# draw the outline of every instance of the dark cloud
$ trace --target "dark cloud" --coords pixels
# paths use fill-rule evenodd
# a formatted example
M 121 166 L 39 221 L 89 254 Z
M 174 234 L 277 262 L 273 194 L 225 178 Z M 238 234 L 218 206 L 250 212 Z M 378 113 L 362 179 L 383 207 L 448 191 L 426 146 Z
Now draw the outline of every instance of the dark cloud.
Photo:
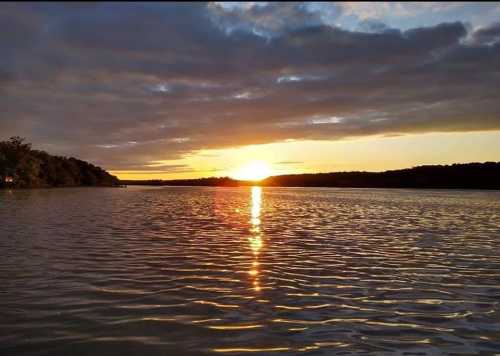
M 2 138 L 12 135 L 26 136 L 37 146 L 55 153 L 75 155 L 113 169 L 149 169 L 149 162 L 178 158 L 195 150 L 274 142 L 289 139 L 329 140 L 376 134 L 388 135 L 440 131 L 500 130 L 500 107 L 497 88 L 500 82 L 500 48 L 497 25 L 472 31 L 459 22 L 402 31 L 371 23 L 372 31 L 353 32 L 323 24 L 320 15 L 296 4 L 253 7 L 249 10 L 226 10 L 218 5 L 186 4 L 99 3 L 86 5 L 27 3 L 1 6 L 0 23 L 10 32 L 0 31 L 0 130 Z M 183 167 L 165 167 L 174 172 Z

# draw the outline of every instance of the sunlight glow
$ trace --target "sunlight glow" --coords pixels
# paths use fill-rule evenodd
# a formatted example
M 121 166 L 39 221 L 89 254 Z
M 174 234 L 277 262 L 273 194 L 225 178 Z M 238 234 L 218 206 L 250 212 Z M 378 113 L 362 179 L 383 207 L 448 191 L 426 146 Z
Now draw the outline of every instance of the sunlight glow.
M 228 176 L 236 178 L 239 168 L 247 166 L 249 162 L 259 161 L 266 162 L 271 168 L 271 175 L 349 171 L 380 171 L 398 169 L 420 165 L 443 164 L 474 162 L 497 161 L 500 156 L 500 131 L 478 131 L 473 132 L 431 133 L 388 137 L 376 136 L 352 139 L 324 141 L 310 141 L 302 140 L 217 149 L 204 150 L 187 155 L 183 159 L 162 161 L 163 165 L 182 165 L 183 169 L 167 171 L 164 167 L 153 172 L 149 166 L 147 170 L 111 170 L 112 174 L 118 175 L 120 179 L 187 179 L 217 176 Z
M 235 179 L 242 180 L 259 181 L 268 177 L 273 174 L 273 170 L 267 162 L 261 161 L 253 161 L 236 170 L 231 176 Z

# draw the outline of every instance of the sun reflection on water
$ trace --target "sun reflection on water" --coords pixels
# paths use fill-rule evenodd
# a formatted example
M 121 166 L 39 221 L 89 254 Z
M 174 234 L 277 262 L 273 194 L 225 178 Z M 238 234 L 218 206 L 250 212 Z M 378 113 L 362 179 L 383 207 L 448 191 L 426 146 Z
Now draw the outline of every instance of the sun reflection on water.
M 251 227 L 250 229 L 251 235 L 249 238 L 250 247 L 253 253 L 253 259 L 252 263 L 251 268 L 248 273 L 252 277 L 252 281 L 253 287 L 256 292 L 260 291 L 261 289 L 259 281 L 259 254 L 263 244 L 260 227 L 261 222 L 260 218 L 261 206 L 261 187 L 253 186 L 251 192 Z

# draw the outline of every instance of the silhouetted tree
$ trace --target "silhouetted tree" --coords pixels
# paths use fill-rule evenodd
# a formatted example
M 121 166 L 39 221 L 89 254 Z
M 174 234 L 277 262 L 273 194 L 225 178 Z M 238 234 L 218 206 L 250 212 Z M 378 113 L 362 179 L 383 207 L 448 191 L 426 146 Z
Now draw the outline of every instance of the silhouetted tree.
M 488 162 L 484 163 L 476 163 L 445 165 L 421 166 L 408 169 L 395 170 L 383 172 L 348 172 L 305 174 L 285 175 L 270 177 L 257 183 L 248 181 L 239 181 L 227 177 L 219 178 L 186 179 L 180 180 L 121 181 L 124 184 L 166 185 L 181 186 L 245 186 L 257 184 L 263 186 L 304 187 L 351 187 L 374 188 L 443 188 L 466 189 L 500 189 L 500 162 Z
M 487 162 L 483 163 L 472 163 L 464 164 L 421 166 L 408 169 L 394 170 L 382 172 L 347 172 L 308 174 L 285 175 L 270 177 L 262 181 L 261 185 L 274 186 L 305 186 L 328 187 L 367 187 L 390 188 L 432 188 L 465 189 L 500 189 L 500 162 Z
M 118 179 L 100 168 L 83 161 L 73 158 L 69 158 L 50 155 L 44 151 L 32 150 L 30 143 L 25 143 L 23 138 L 17 137 L 13 137 L 6 141 L 0 142 L 0 187 L 7 186 L 17 188 L 47 187 L 70 186 L 110 186 L 119 184 Z

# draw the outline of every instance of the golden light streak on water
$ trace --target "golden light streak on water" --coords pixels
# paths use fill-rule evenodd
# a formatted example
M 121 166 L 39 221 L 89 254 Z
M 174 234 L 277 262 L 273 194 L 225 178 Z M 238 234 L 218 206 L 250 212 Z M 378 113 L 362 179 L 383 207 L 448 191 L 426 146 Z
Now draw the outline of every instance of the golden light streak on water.
M 257 293 L 261 290 L 259 278 L 259 253 L 263 246 L 262 236 L 260 228 L 261 222 L 260 216 L 261 212 L 262 196 L 262 188 L 257 186 L 253 186 L 251 190 L 251 226 L 250 231 L 251 235 L 248 240 L 253 254 L 252 266 L 248 273 L 252 278 L 252 282 L 253 288 Z

